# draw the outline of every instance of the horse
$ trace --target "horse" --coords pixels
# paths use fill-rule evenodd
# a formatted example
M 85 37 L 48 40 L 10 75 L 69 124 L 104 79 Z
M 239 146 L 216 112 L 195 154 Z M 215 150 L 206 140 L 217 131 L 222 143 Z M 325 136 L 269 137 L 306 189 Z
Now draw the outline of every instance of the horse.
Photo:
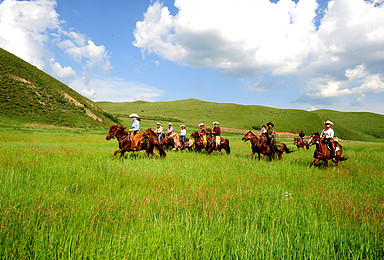
M 249 140 L 250 140 L 251 143 L 252 155 L 251 157 L 253 158 L 254 154 L 258 152 L 258 159 L 262 158 L 267 155 L 271 161 L 273 157 L 274 159 L 275 154 L 273 150 L 271 148 L 267 141 L 267 136 L 264 134 L 260 135 L 260 139 L 254 134 L 250 131 L 241 139 L 245 142 Z M 277 141 L 276 145 L 278 149 L 277 154 L 280 161 L 283 152 L 290 153 L 292 152 L 287 147 L 284 143 L 278 142 Z
M 185 140 L 185 147 L 183 147 L 182 140 L 182 139 L 179 134 L 175 133 L 174 133 L 170 135 L 169 136 L 168 138 L 172 141 L 174 146 L 173 150 L 178 150 L 180 151 L 184 149 L 189 149 L 187 150 L 192 151 L 194 145 L 194 141 L 187 138 Z
M 301 147 L 304 151 L 306 149 L 304 148 L 305 146 L 307 150 L 309 149 L 309 145 L 307 141 L 305 141 L 303 142 L 301 138 L 294 138 L 294 145 L 296 145 L 299 151 Z
M 280 142 L 276 142 L 276 147 L 278 150 L 276 152 L 279 160 L 281 160 L 282 155 L 285 151 L 288 154 L 294 151 L 289 150 L 287 146 L 284 143 Z M 268 139 L 266 134 L 261 134 L 260 137 L 260 142 L 264 143 L 264 146 L 267 146 L 271 148 L 272 147 L 268 144 Z M 275 154 L 273 153 L 272 148 L 271 150 L 271 151 L 273 155 L 273 158 Z
M 203 137 L 201 136 L 200 135 L 197 131 L 194 131 L 191 135 L 191 136 L 194 140 L 194 150 L 197 152 L 199 152 L 206 147 L 204 145 L 203 142 Z
M 143 133 L 143 137 L 147 139 L 147 143 L 146 154 L 148 158 L 150 153 L 153 157 L 157 158 L 156 154 L 153 151 L 155 147 L 158 149 L 161 158 L 165 158 L 166 156 L 166 154 L 164 150 L 162 145 L 158 141 L 156 133 L 149 128 Z
M 328 166 L 328 161 L 331 157 L 331 152 L 324 140 L 319 136 L 321 135 L 317 132 L 312 135 L 312 136 L 308 142 L 310 146 L 316 144 L 316 149 L 313 157 L 315 158 L 311 165 L 312 168 L 317 162 L 321 160 L 324 161 L 326 169 Z M 342 147 L 336 140 L 335 144 L 336 150 L 336 158 L 333 158 L 334 165 L 337 167 L 339 161 L 344 161 L 348 159 L 349 158 L 343 157 L 342 156 Z
M 251 148 L 252 152 L 251 158 L 253 158 L 255 153 L 259 154 L 258 155 L 258 158 L 259 160 L 264 157 L 264 155 L 266 154 L 262 153 L 262 143 L 260 142 L 258 137 L 250 131 L 249 132 L 245 134 L 245 136 L 241 139 L 245 142 L 249 140 L 250 140 L 251 144 Z M 271 160 L 271 157 L 270 158 Z
M 212 151 L 217 150 L 221 155 L 221 149 L 224 149 L 228 155 L 230 152 L 229 140 L 222 137 L 220 139 L 220 144 L 218 145 L 217 146 L 216 141 L 210 129 L 206 129 L 206 136 L 207 142 L 206 149 L 208 154 L 212 153 Z
M 112 125 L 106 137 L 106 140 L 109 141 L 110 139 L 117 138 L 119 145 L 119 150 L 116 150 L 113 155 L 112 159 L 114 159 L 114 156 L 118 153 L 120 153 L 120 159 L 124 156 L 125 152 L 131 152 L 138 151 L 138 152 L 142 149 L 147 149 L 147 144 L 148 143 L 143 140 L 140 141 L 137 145 L 136 151 L 132 145 L 131 138 L 131 134 L 126 131 L 125 132 L 126 127 L 117 125 Z

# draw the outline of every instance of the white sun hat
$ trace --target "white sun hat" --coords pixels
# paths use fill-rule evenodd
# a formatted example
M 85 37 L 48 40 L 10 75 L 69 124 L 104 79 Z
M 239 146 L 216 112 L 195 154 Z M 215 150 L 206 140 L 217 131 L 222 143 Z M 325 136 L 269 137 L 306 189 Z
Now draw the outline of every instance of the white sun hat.
M 157 125 L 161 125 L 160 121 L 159 123 L 158 121 Z
M 172 126 L 172 123 L 167 124 L 170 126 Z
M 219 122 L 216 121 L 212 123 L 215 125 L 217 125 L 215 124 L 219 125 Z
M 199 126 L 204 126 L 204 124 L 202 123 L 200 123 Z
M 139 118 L 139 116 L 135 113 L 133 113 L 129 115 L 130 118 L 134 117 Z
M 334 123 L 329 120 L 328 120 L 324 123 L 327 125 L 327 124 L 334 125 L 332 124 Z
M 180 127 L 185 127 L 185 125 L 180 125 Z

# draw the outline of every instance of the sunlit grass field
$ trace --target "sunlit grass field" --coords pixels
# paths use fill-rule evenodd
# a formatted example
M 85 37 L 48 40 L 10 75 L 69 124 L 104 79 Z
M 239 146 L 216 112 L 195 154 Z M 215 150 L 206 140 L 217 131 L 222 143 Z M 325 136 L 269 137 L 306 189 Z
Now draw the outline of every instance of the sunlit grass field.
M 284 155 L 281 161 L 251 160 L 250 144 L 241 141 L 241 135 L 230 134 L 231 152 L 229 156 L 215 152 L 210 156 L 203 153 L 168 151 L 166 160 L 146 159 L 144 151 L 136 156 L 129 154 L 122 160 L 112 160 L 112 154 L 118 147 L 117 140 L 105 141 L 106 133 L 99 132 L 87 133 L 68 130 L 0 129 L 0 258 L 36 259 L 71 258 L 134 259 L 138 258 L 163 259 L 182 258 L 193 259 L 197 258 L 212 259 L 222 258 L 261 259 L 300 259 L 304 258 L 327 259 L 383 259 L 384 252 L 384 144 L 342 141 L 344 152 L 350 159 L 341 163 L 339 168 L 324 169 L 323 164 L 310 168 L 314 147 L 307 151 L 297 151 L 291 139 L 282 139 L 294 153 Z

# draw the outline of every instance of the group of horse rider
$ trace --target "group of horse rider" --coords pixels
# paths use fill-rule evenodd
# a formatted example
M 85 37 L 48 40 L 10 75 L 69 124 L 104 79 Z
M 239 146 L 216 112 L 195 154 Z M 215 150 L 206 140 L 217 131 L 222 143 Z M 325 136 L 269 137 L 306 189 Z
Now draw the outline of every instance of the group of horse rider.
M 133 149 L 134 151 L 142 137 L 140 129 L 140 118 L 135 112 L 129 116 L 132 120 L 132 136 L 131 140 Z M 220 145 L 221 129 L 218 121 L 213 122 L 214 127 L 213 128 L 213 135 L 215 138 L 216 145 L 218 146 Z M 179 136 L 181 137 L 182 143 L 182 147 L 184 150 L 186 143 L 186 126 L 182 123 Z M 160 144 L 163 137 L 164 137 L 163 130 L 161 123 L 158 122 L 155 132 L 157 135 L 157 137 Z M 203 144 L 206 145 L 207 143 L 206 136 L 206 132 L 205 125 L 202 123 L 199 124 L 200 130 L 200 134 L 203 138 Z M 166 133 L 167 136 L 171 137 L 175 135 L 172 123 L 169 123 Z
M 322 131 L 320 135 L 329 146 L 331 150 L 331 156 L 334 161 L 336 157 L 336 148 L 334 140 L 334 130 L 332 129 L 333 123 L 329 119 L 325 123 L 325 127 Z M 268 130 L 264 124 L 261 129 L 261 134 L 265 134 L 267 137 L 267 141 L 271 146 L 272 150 L 276 153 L 279 151 L 276 145 L 276 133 L 274 129 L 274 125 L 271 121 L 267 124 Z M 141 140 L 140 124 L 139 122 L 140 118 L 137 114 L 133 113 L 128 117 L 132 118 L 132 143 L 133 147 L 137 147 L 138 142 Z M 219 146 L 220 144 L 221 129 L 218 122 L 216 121 L 212 123 L 214 126 L 213 131 L 213 135 L 215 138 L 216 145 Z M 206 132 L 205 124 L 201 123 L 199 124 L 200 130 L 200 134 L 203 138 L 203 144 L 207 145 Z M 180 136 L 182 139 L 182 145 L 185 149 L 186 131 L 185 125 L 181 125 Z M 163 130 L 161 126 L 161 123 L 157 123 L 157 127 L 155 131 L 157 133 L 159 144 L 163 136 Z M 171 136 L 175 133 L 171 122 L 168 124 L 167 135 Z M 302 130 L 299 135 L 300 139 L 304 142 L 304 138 L 305 134 Z

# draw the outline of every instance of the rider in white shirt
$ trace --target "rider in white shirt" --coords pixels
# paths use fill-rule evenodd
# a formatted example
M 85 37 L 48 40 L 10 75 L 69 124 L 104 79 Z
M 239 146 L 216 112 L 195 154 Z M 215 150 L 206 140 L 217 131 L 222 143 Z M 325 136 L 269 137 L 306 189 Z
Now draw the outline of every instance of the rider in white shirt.
M 331 157 L 333 157 L 333 161 L 337 160 L 336 159 L 336 149 L 335 144 L 333 140 L 334 136 L 334 130 L 331 128 L 333 124 L 332 122 L 328 120 L 328 121 L 325 122 L 326 128 L 322 130 L 321 135 L 322 139 L 323 137 L 326 143 L 330 144 L 331 152 Z

